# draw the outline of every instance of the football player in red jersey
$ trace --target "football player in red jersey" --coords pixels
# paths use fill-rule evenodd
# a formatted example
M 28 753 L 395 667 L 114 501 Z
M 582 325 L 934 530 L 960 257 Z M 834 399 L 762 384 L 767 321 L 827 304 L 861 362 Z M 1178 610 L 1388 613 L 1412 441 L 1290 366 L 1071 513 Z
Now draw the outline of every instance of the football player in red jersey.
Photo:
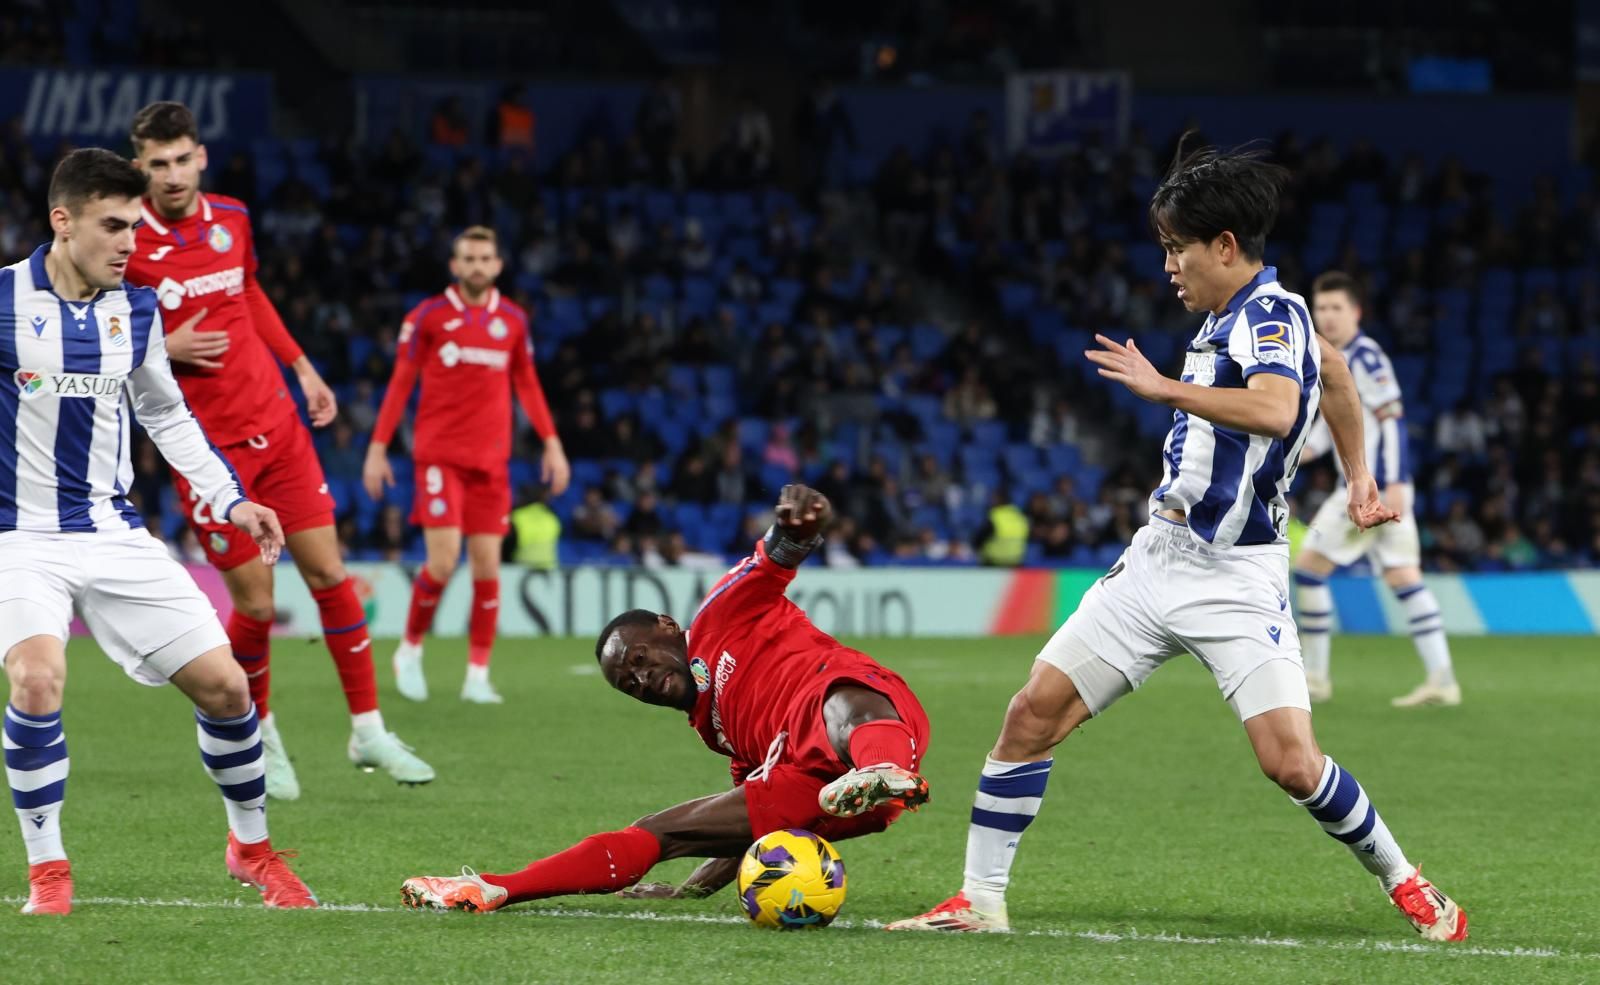
M 624 895 L 659 898 L 708 895 L 734 878 L 741 853 L 757 838 L 780 828 L 804 828 L 831 840 L 882 832 L 903 810 L 926 802 L 928 787 L 917 771 L 929 741 L 929 723 L 915 695 L 899 676 L 820 631 L 785 594 L 799 564 L 818 544 L 832 511 L 825 496 L 794 484 L 783 489 L 775 523 L 751 556 L 713 586 L 685 633 L 670 616 L 635 609 L 614 618 L 597 639 L 596 655 L 608 684 L 640 702 L 683 710 L 707 747 L 730 758 L 734 788 L 652 814 L 622 830 L 594 836 L 512 874 L 411 878 L 402 885 L 402 897 L 410 906 L 482 912 L 529 899 L 626 889 L 662 860 L 692 856 L 709 858 L 680 886 L 653 884 L 634 887 Z
M 394 371 L 372 435 L 362 475 L 366 489 L 375 501 L 395 481 L 386 453 L 419 376 L 422 382 L 413 447 L 416 488 L 412 520 L 423 527 L 427 562 L 416 578 L 404 636 L 393 658 L 400 694 L 420 702 L 428 697 L 422 666 L 422 639 L 430 629 L 439 598 L 459 562 L 464 535 L 473 585 L 469 633 L 469 660 L 460 698 L 476 703 L 500 703 L 502 699 L 489 682 L 488 668 L 498 620 L 500 559 L 512 504 L 508 467 L 512 446 L 512 391 L 543 442 L 542 477 L 554 495 L 563 493 L 571 471 L 535 371 L 527 316 L 519 306 L 501 296 L 494 284 L 503 267 L 494 230 L 474 225 L 455 237 L 449 266 L 455 284 L 418 305 L 403 321 Z
M 179 385 L 206 433 L 237 471 L 248 496 L 278 511 L 291 553 L 315 600 L 353 721 L 346 755 L 360 768 L 383 769 L 403 784 L 432 781 L 435 771 L 383 726 L 365 614 L 342 562 L 335 530 L 334 503 L 313 447 L 277 364 L 281 359 L 299 378 L 314 425 L 325 426 L 337 415 L 335 397 L 288 332 L 256 278 L 256 257 L 247 208 L 238 200 L 202 193 L 199 181 L 208 161 L 192 113 L 179 102 L 156 102 L 138 112 L 130 129 L 136 164 L 151 177 L 127 281 L 155 289 L 169 328 L 166 341 Z M 226 627 L 235 657 L 246 670 L 260 718 L 269 796 L 296 800 L 300 788 L 269 705 L 269 645 L 274 613 L 274 577 L 250 539 L 211 514 L 180 475 L 174 474 L 175 488 L 188 511 L 188 521 L 211 562 L 222 572 L 234 606 Z

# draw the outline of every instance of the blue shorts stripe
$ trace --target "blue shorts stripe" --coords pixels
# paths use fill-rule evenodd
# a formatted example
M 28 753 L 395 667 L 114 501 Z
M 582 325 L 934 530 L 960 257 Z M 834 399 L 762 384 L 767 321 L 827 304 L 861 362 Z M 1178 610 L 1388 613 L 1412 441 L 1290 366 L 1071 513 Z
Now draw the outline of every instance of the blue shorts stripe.
M 59 742 L 40 748 L 28 748 L 6 749 L 3 754 L 6 768 L 19 771 L 30 771 L 37 770 L 67 758 L 68 751 L 66 742 Z
M 1008 814 L 990 811 L 975 807 L 971 811 L 971 824 L 1016 833 L 1024 831 L 1033 820 L 1033 815 L 1023 814 Z
M 1355 844 L 1366 838 L 1374 828 L 1377 815 L 1374 807 L 1369 804 L 1366 814 L 1362 822 L 1355 828 L 1348 832 L 1342 833 L 1332 833 L 1335 838 L 1347 844 Z
M 64 799 L 66 780 L 63 779 L 31 791 L 12 790 L 14 808 L 21 810 L 32 810 L 58 803 Z

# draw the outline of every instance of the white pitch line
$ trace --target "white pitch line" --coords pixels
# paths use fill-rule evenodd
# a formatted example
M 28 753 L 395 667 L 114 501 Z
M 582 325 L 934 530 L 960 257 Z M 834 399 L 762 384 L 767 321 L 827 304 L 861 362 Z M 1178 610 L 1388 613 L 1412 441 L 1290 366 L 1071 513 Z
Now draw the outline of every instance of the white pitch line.
M 1445 957 L 1480 957 L 1600 961 L 1600 953 L 1564 951 L 1551 948 L 1506 948 L 1366 940 L 1347 941 L 1251 936 L 1199 936 L 1167 932 L 1069 930 L 1054 928 L 1038 928 L 1014 932 L 1016 936 L 1078 940 L 1104 944 L 1147 943 L 1178 945 L 1235 946 L 1266 948 L 1421 954 Z M 517 908 L 494 917 L 599 919 L 644 922 L 732 925 L 744 925 L 748 921 L 738 916 L 650 911 L 602 911 L 566 908 Z M 77 906 L 175 907 L 179 908 L 257 910 L 260 904 L 244 900 L 207 900 L 106 897 L 80 897 L 73 900 Z M 414 913 L 410 908 L 362 903 L 319 903 L 319 909 L 324 912 L 387 913 Z M 881 920 L 836 920 L 831 926 L 842 929 L 883 929 Z M 21 905 L 26 897 L 0 897 L 1 904 Z

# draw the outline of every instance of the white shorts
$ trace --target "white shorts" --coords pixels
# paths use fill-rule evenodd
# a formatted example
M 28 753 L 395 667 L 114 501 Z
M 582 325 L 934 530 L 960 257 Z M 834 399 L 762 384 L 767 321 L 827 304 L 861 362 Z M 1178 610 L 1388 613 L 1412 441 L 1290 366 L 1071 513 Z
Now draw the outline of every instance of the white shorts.
M 1403 567 L 1414 567 L 1420 565 L 1420 544 L 1418 530 L 1413 512 L 1411 487 L 1407 485 L 1406 503 L 1399 520 L 1362 531 L 1350 520 L 1346 512 L 1346 496 L 1342 486 L 1326 498 L 1316 513 L 1302 547 L 1315 551 L 1342 568 L 1368 556 L 1379 571 Z
M 1153 516 L 1150 525 L 1139 530 L 1119 561 L 1085 595 L 1079 606 L 1037 656 L 1071 677 L 1092 713 L 1098 715 L 1126 691 L 1137 688 L 1169 658 L 1191 652 L 1212 673 L 1222 694 L 1242 720 L 1278 707 L 1311 708 L 1304 681 L 1298 636 L 1289 607 L 1287 551 L 1282 548 L 1238 548 L 1222 552 L 1195 541 L 1184 526 Z M 1124 688 L 1100 664 L 1115 670 L 1126 683 Z M 1255 673 L 1275 661 L 1282 664 L 1267 673 Z
M 73 533 L 42 533 L 15 531 L 0 533 L 0 663 L 13 646 L 35 635 L 48 635 L 67 641 L 74 606 L 102 649 L 136 681 L 158 686 L 199 655 L 229 643 L 213 607 L 181 565 L 144 529 Z

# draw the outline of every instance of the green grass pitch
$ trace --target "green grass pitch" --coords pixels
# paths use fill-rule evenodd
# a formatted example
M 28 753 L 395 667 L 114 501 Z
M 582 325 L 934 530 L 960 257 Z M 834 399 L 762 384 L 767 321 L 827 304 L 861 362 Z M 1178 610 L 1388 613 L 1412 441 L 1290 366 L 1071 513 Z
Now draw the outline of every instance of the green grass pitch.
M 430 704 L 406 704 L 381 672 L 388 722 L 439 769 L 438 782 L 412 790 L 350 768 L 343 755 L 348 726 L 332 665 L 319 643 L 278 641 L 274 657 L 275 709 L 306 794 L 270 811 L 275 844 L 301 851 L 296 867 L 329 908 L 319 912 L 264 912 L 257 895 L 225 880 L 223 808 L 198 762 L 192 719 L 176 691 L 139 688 L 84 642 L 72 646 L 65 715 L 73 765 L 63 820 L 80 904 L 68 919 L 19 917 L 26 864 L 11 820 L 0 838 L 0 982 L 465 982 L 775 981 L 1600 982 L 1600 852 L 1596 851 L 1595 695 L 1600 692 L 1600 655 L 1592 638 L 1456 639 L 1465 706 L 1402 713 L 1387 705 L 1420 675 L 1407 640 L 1349 637 L 1335 640 L 1336 699 L 1316 713 L 1321 743 L 1362 781 L 1410 855 L 1471 913 L 1466 945 L 1422 945 L 1352 858 L 1258 774 L 1242 732 L 1197 664 L 1180 660 L 1061 747 L 1043 811 L 1022 845 L 1010 903 L 1016 935 L 944 939 L 883 934 L 875 924 L 919 912 L 958 888 L 970 800 L 980 762 L 1040 640 L 857 641 L 912 682 L 924 700 L 935 731 L 927 766 L 934 802 L 883 835 L 841 843 L 851 890 L 839 923 L 824 931 L 782 935 L 745 926 L 731 891 L 697 902 L 641 902 L 594 896 L 534 904 L 483 917 L 401 911 L 397 886 L 409 874 L 508 869 L 661 807 L 726 786 L 725 761 L 706 750 L 676 712 L 643 707 L 604 687 L 585 640 L 503 641 L 495 662 L 506 705 L 482 710 L 455 700 L 465 646 L 452 641 L 429 644 Z M 692 865 L 680 861 L 656 873 L 681 878 Z

